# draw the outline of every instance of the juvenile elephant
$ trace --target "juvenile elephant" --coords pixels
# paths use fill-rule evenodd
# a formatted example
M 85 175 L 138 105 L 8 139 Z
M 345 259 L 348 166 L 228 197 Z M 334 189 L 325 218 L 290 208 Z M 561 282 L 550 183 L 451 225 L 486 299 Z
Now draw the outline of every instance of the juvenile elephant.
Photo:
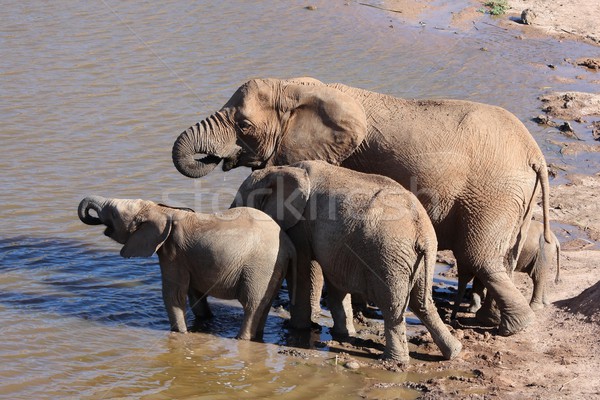
M 243 305 L 244 317 L 237 339 L 261 340 L 269 309 L 287 271 L 291 267 L 295 271 L 296 254 L 293 244 L 277 223 L 261 211 L 251 208 L 239 208 L 215 214 L 201 214 L 189 209 L 175 208 L 145 200 L 109 199 L 97 196 L 83 198 L 78 207 L 78 214 L 81 221 L 89 225 L 106 224 L 105 235 L 123 245 L 120 254 L 124 257 L 149 257 L 157 253 L 161 269 L 163 298 L 172 330 L 185 333 L 187 329 L 185 320 L 186 294 L 194 313 L 198 318 L 209 317 L 211 313 L 206 300 L 207 295 L 227 299 L 237 299 Z M 95 210 L 97 217 L 90 214 L 90 210 Z
M 551 242 L 548 224 L 548 175 L 544 156 L 525 126 L 513 115 L 499 107 L 459 100 L 407 100 L 338 84 L 326 84 L 311 78 L 286 79 L 253 79 L 242 85 L 219 111 L 181 133 L 173 146 L 173 162 L 182 174 L 193 178 L 205 176 L 222 161 L 224 172 L 241 165 L 258 169 L 273 165 L 285 165 L 304 160 L 317 159 L 359 171 L 390 177 L 417 195 L 433 222 L 440 249 L 452 249 L 460 268 L 477 276 L 485 285 L 497 303 L 501 315 L 500 334 L 508 335 L 520 331 L 532 321 L 534 314 L 521 293 L 517 290 L 506 271 L 513 270 L 528 227 L 537 189 L 541 187 L 546 242 Z M 480 319 L 491 319 L 495 316 L 490 302 L 479 313 Z
M 357 293 L 371 300 L 380 308 L 384 321 L 386 345 L 384 357 L 403 362 L 409 361 L 404 314 L 407 305 L 430 331 L 434 341 L 446 359 L 454 358 L 461 350 L 461 343 L 452 336 L 440 318 L 432 299 L 432 284 L 437 245 L 434 229 L 424 209 L 416 197 L 389 178 L 361 173 L 319 161 L 305 161 L 285 167 L 271 167 L 253 172 L 241 185 L 232 206 L 247 205 L 257 207 L 273 217 L 289 235 L 296 247 L 298 258 L 298 273 L 296 302 L 291 309 L 291 326 L 304 326 L 310 323 L 310 267 L 312 260 L 319 263 L 328 286 L 328 298 L 336 333 L 353 334 L 352 312 L 348 293 Z
M 552 232 L 550 244 L 544 240 L 544 229 L 543 224 L 537 221 L 532 221 L 530 225 L 526 239 L 518 259 L 515 271 L 527 273 L 533 281 L 533 293 L 529 305 L 534 310 L 539 310 L 549 303 L 546 296 L 546 289 L 548 278 L 552 270 L 556 267 L 555 283 L 558 283 L 560 279 L 560 243 Z M 465 292 L 467 283 L 473 277 L 458 273 L 458 290 L 456 295 L 452 317 L 453 320 L 457 313 Z M 469 311 L 474 312 L 480 307 L 481 300 L 484 296 L 484 286 L 475 278 L 473 284 L 473 299 Z

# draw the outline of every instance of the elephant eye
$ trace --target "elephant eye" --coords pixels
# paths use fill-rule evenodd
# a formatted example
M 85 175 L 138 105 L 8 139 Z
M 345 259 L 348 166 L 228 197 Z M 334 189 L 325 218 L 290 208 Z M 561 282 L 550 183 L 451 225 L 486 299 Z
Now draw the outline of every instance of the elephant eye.
M 242 130 L 247 130 L 253 127 L 249 120 L 244 119 L 238 123 L 239 128 Z

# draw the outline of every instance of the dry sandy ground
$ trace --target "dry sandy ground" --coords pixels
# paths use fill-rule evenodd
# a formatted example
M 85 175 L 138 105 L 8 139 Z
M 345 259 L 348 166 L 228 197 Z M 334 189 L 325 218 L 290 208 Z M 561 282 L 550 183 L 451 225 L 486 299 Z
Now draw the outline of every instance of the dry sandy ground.
M 530 9 L 534 11 L 535 16 L 530 27 L 542 33 L 568 39 L 575 39 L 584 41 L 598 45 L 600 45 L 600 1 L 594 0 L 508 0 L 511 9 L 508 13 L 508 17 L 512 17 L 512 21 L 518 21 L 523 10 Z
M 553 229 L 562 242 L 561 273 L 562 283 L 549 283 L 549 297 L 552 304 L 536 313 L 536 321 L 523 332 L 510 337 L 499 337 L 493 329 L 478 327 L 471 314 L 459 314 L 459 322 L 454 326 L 455 334 L 463 341 L 464 351 L 458 359 L 438 364 L 440 369 L 474 371 L 473 377 L 450 376 L 413 385 L 422 392 L 421 398 L 432 399 L 459 398 L 538 399 L 600 399 L 600 250 L 600 210 L 600 174 L 590 175 L 570 174 L 568 184 L 551 186 L 551 218 L 554 223 L 564 223 L 579 228 L 579 235 L 575 235 L 574 228 L 553 225 Z M 527 35 L 545 34 L 562 39 L 576 40 L 600 45 L 600 0 L 507 0 L 512 8 L 506 15 L 495 20 L 497 24 L 519 30 Z M 540 104 L 540 115 L 545 110 L 549 119 L 576 120 L 593 116 L 597 122 L 600 118 L 600 102 L 597 95 L 556 93 Z M 396 14 L 402 20 L 418 19 L 449 5 L 443 1 L 424 1 L 394 0 L 384 2 L 384 8 L 403 11 Z M 451 18 L 453 25 L 466 27 L 482 15 L 478 10 L 484 2 L 474 0 L 459 12 L 454 11 Z M 427 333 L 412 340 L 414 355 L 426 353 L 438 354 Z M 576 146 L 575 151 L 600 151 L 600 144 L 588 141 L 573 145 L 572 141 L 563 147 L 564 152 Z M 518 273 L 515 278 L 517 284 L 529 297 L 532 285 L 527 275 Z M 520 21 L 521 11 L 527 8 L 533 9 L 537 15 L 532 25 L 523 25 Z M 420 371 L 431 368 L 431 362 L 413 360 L 407 371 Z
M 548 35 L 563 39 L 579 40 L 600 46 L 600 0 L 506 0 L 509 7 L 505 15 L 499 17 L 494 21 L 504 27 L 520 29 L 527 35 Z M 458 1 L 452 0 L 384 0 L 380 8 L 394 11 L 399 14 L 401 19 L 417 21 L 424 16 L 446 8 L 453 8 L 451 19 L 453 27 L 471 28 L 473 21 L 479 20 L 483 14 L 479 11 L 487 8 L 483 5 L 491 0 L 462 0 Z M 533 14 L 529 25 L 523 24 L 521 20 L 521 12 L 526 9 L 532 10 Z M 464 3 L 464 7 L 458 11 L 455 10 L 456 3 Z

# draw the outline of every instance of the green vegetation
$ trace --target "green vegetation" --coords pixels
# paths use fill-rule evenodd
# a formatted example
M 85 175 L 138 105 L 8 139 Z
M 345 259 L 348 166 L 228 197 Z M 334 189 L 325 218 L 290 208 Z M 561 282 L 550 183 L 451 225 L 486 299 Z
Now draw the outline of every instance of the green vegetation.
M 486 1 L 483 5 L 487 7 L 487 10 L 481 9 L 478 10 L 481 12 L 486 12 L 492 15 L 501 15 L 505 13 L 510 8 L 507 2 L 507 0 L 492 0 L 490 1 Z

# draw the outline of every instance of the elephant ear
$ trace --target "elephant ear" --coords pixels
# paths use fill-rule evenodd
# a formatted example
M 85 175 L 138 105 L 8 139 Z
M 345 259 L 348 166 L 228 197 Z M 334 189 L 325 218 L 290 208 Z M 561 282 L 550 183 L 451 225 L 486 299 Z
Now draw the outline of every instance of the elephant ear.
M 338 165 L 352 153 L 360 144 L 365 137 L 367 132 L 366 114 L 361 104 L 353 98 L 339 90 L 325 85 L 307 84 L 290 84 L 285 87 L 284 91 L 289 107 L 287 113 L 287 117 L 274 161 L 274 165 L 286 165 L 305 160 L 322 160 L 334 165 Z
M 173 223 L 170 217 L 157 211 L 153 211 L 147 215 L 142 217 L 138 227 L 131 235 L 121 250 L 120 255 L 125 258 L 140 257 L 151 257 L 164 243 L 167 239 L 171 231 Z
M 310 193 L 310 183 L 307 172 L 303 169 L 292 167 L 270 167 L 252 173 L 241 186 L 233 206 L 245 205 L 256 208 L 266 213 L 280 225 L 283 230 L 287 230 L 297 224 L 302 218 Z

